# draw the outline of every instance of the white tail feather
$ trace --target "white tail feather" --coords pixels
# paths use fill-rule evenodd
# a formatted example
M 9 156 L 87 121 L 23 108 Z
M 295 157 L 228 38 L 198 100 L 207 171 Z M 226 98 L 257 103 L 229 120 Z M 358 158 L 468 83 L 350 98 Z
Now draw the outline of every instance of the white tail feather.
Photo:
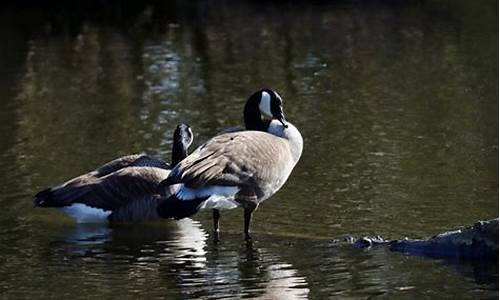
M 81 203 L 76 203 L 69 206 L 59 209 L 74 219 L 78 223 L 100 223 L 107 222 L 107 217 L 113 212 L 109 211 L 106 211 L 102 209 L 91 207 Z

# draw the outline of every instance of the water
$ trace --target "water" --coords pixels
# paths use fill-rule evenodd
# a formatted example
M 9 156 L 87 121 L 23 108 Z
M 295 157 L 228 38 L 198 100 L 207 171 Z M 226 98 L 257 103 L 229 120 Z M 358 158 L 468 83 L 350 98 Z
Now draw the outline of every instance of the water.
M 297 298 L 402 299 L 429 298 L 498 298 L 498 267 L 407 257 L 381 249 L 366 251 L 330 246 L 329 239 L 342 234 L 379 234 L 387 238 L 423 237 L 498 216 L 498 26 L 498 2 L 436 1 L 387 1 L 321 3 L 247 2 L 137 3 L 129 6 L 116 2 L 105 6 L 101 3 L 6 5 L 0 11 L 0 166 L 0 294 L 2 298 L 91 298 L 152 298 L 183 299 L 232 298 L 293 299 Z M 284 98 L 286 117 L 300 129 L 305 140 L 304 155 L 283 189 L 259 208 L 252 224 L 255 242 L 247 245 L 242 238 L 243 217 L 240 209 L 221 214 L 221 243 L 213 243 L 210 213 L 200 213 L 190 220 L 110 227 L 76 225 L 57 211 L 33 209 L 31 199 L 35 192 L 87 171 L 117 156 L 143 151 L 169 159 L 172 133 L 176 123 L 186 121 L 193 127 L 197 145 L 224 128 L 242 124 L 242 104 L 253 91 L 264 86 L 275 88 Z

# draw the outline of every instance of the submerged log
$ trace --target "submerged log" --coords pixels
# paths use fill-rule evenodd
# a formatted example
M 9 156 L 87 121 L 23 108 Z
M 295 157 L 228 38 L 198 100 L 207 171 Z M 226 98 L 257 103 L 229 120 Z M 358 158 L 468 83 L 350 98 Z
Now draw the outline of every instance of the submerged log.
M 357 248 L 368 248 L 380 246 L 387 247 L 390 251 L 400 252 L 409 255 L 423 256 L 437 258 L 454 258 L 462 260 L 494 260 L 498 261 L 499 256 L 499 233 L 498 218 L 486 221 L 480 221 L 469 227 L 459 230 L 447 232 L 425 239 L 416 239 L 386 240 L 379 236 L 368 236 L 357 239 L 350 236 L 341 237 L 332 241 L 334 243 L 348 243 Z

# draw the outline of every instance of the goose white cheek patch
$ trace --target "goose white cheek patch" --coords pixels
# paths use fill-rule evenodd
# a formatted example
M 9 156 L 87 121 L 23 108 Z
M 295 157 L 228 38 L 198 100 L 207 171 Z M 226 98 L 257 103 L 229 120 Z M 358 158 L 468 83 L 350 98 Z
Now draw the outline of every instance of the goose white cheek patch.
M 271 111 L 271 98 L 270 94 L 264 91 L 262 93 L 261 100 L 259 104 L 259 108 L 262 114 L 266 116 L 267 117 L 271 118 L 273 117 Z

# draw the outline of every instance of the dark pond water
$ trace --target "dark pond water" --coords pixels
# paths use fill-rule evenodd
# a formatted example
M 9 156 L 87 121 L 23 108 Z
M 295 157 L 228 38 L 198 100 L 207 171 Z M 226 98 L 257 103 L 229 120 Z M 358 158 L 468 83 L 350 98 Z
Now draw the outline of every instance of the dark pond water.
M 380 234 L 387 238 L 424 237 L 498 215 L 498 2 L 494 1 L 349 1 L 322 3 L 276 1 L 158 2 L 128 4 L 97 1 L 69 4 L 5 4 L 0 11 L 0 231 L 0 298 L 131 298 L 206 299 L 210 298 L 315 299 L 365 299 L 371 297 L 390 299 L 481 299 L 498 297 L 498 265 L 465 264 L 405 256 L 380 249 L 364 251 L 329 245 L 329 239 L 342 234 Z M 56 211 L 33 209 L 31 200 L 35 192 L 87 171 L 118 156 L 143 151 L 168 159 L 173 128 L 180 120 L 190 123 L 198 145 L 222 129 L 242 124 L 242 104 L 253 91 L 264 86 L 275 88 L 283 95 L 287 118 L 299 127 L 306 142 L 302 159 L 283 189 L 259 208 L 253 223 L 254 243 L 242 242 L 242 210 L 223 213 L 221 243 L 213 244 L 210 213 L 200 213 L 192 219 L 115 227 L 77 225 Z

